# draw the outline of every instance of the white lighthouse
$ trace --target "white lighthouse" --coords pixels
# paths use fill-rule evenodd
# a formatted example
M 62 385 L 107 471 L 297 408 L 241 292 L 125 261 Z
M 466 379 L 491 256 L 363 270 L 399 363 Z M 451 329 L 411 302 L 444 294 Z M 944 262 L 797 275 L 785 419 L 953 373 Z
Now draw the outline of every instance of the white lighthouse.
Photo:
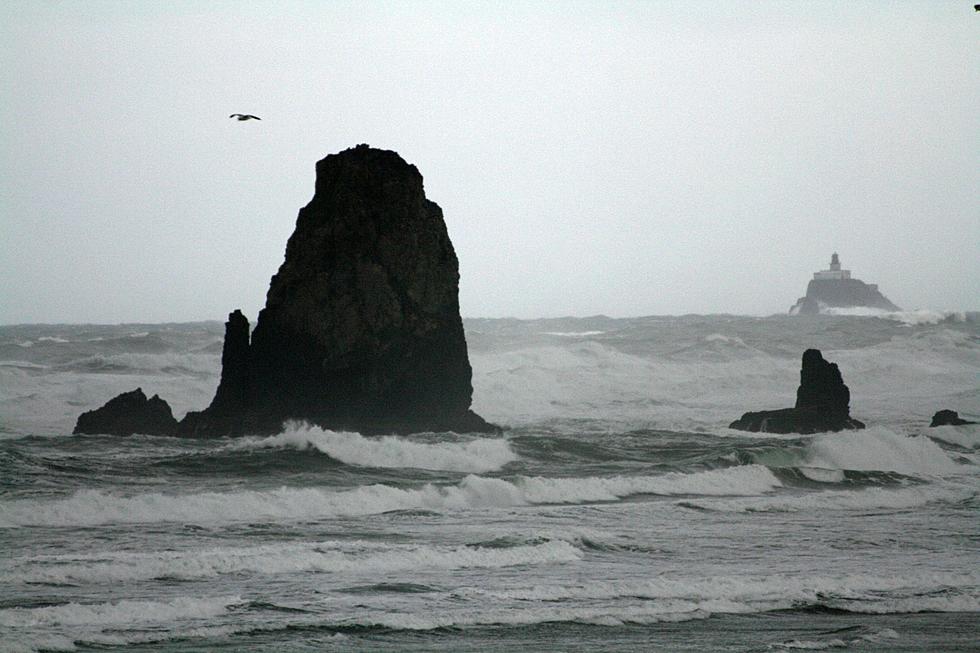
M 842 270 L 838 255 L 835 251 L 832 255 L 829 269 L 815 272 L 813 276 L 814 280 L 835 280 L 850 279 L 851 275 L 851 270 Z

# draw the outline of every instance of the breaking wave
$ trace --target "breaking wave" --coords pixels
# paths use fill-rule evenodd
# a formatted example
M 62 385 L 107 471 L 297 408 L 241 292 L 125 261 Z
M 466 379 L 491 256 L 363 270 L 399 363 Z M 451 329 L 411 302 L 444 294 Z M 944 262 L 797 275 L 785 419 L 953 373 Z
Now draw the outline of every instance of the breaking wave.
M 729 601 L 748 606 L 757 611 L 817 605 L 858 612 L 900 612 L 933 609 L 940 611 L 974 610 L 980 608 L 980 572 L 972 570 L 967 572 L 911 572 L 897 576 L 862 574 L 850 574 L 838 576 L 716 576 L 708 578 L 657 578 L 640 580 L 606 581 L 598 580 L 581 585 L 549 585 L 489 590 L 473 587 L 458 591 L 462 596 L 500 601 L 587 601 L 631 598 L 649 600 Z
M 122 600 L 114 602 L 89 604 L 72 602 L 60 605 L 31 608 L 14 608 L 0 609 L 0 625 L 7 627 L 18 627 L 48 625 L 104 625 L 127 624 L 134 622 L 168 622 L 184 618 L 197 618 L 221 615 L 229 606 L 242 602 L 239 596 L 208 598 L 179 597 L 169 601 Z
M 759 494 L 780 487 L 782 483 L 766 468 L 759 464 L 686 474 L 671 473 L 660 476 L 562 478 L 518 477 L 513 481 L 469 475 L 456 485 L 427 485 L 409 489 L 377 484 L 344 491 L 329 491 L 317 488 L 283 488 L 261 491 L 217 492 L 177 495 L 149 493 L 132 496 L 117 496 L 97 490 L 80 490 L 66 498 L 52 500 L 22 499 L 0 502 L 0 527 L 90 525 L 114 523 L 184 522 L 199 523 L 339 517 L 409 510 L 451 511 L 527 505 L 610 501 L 636 494 L 726 496 Z
M 284 432 L 277 435 L 263 438 L 250 437 L 241 439 L 228 446 L 233 449 L 293 448 L 301 450 L 315 449 L 344 464 L 372 467 L 397 468 L 411 468 L 480 473 L 498 470 L 519 458 L 505 439 L 482 438 L 461 442 L 419 442 L 408 438 L 391 436 L 365 437 L 355 433 L 330 431 L 305 424 L 289 424 Z
M 123 353 L 107 355 L 102 354 L 84 357 L 59 366 L 55 369 L 65 372 L 101 373 L 127 373 L 131 374 L 148 373 L 201 376 L 216 376 L 220 370 L 220 357 L 215 354 L 162 352 L 164 353 Z
M 108 552 L 15 558 L 0 565 L 0 578 L 5 583 L 17 582 L 62 584 L 67 583 L 103 583 L 164 578 L 186 580 L 202 579 L 245 572 L 263 574 L 323 572 L 336 573 L 388 573 L 430 569 L 494 568 L 571 562 L 581 560 L 585 553 L 568 542 L 557 540 L 505 548 L 473 546 L 445 546 L 382 544 L 360 541 L 299 542 L 246 547 L 215 547 L 173 551 L 133 552 Z
M 823 510 L 870 510 L 887 509 L 900 510 L 916 508 L 935 503 L 961 503 L 975 498 L 979 492 L 975 484 L 945 483 L 934 485 L 926 485 L 895 489 L 873 487 L 858 491 L 830 490 L 799 495 L 708 500 L 688 500 L 680 503 L 684 506 L 704 510 L 722 512 L 811 512 Z
M 0 609 L 0 624 L 5 630 L 0 649 L 7 653 L 32 653 L 36 651 L 77 651 L 79 646 L 93 645 L 99 648 L 156 642 L 177 638 L 216 637 L 234 632 L 234 628 L 217 626 L 200 626 L 200 619 L 223 617 L 243 601 L 237 596 L 209 598 L 179 597 L 166 601 L 138 600 L 124 600 L 100 603 L 78 603 L 74 602 L 42 607 L 19 607 Z
M 803 464 L 811 467 L 845 470 L 890 471 L 908 475 L 931 476 L 942 476 L 964 472 L 964 466 L 957 463 L 940 447 L 929 438 L 903 436 L 883 427 L 872 427 L 862 431 L 823 434 L 814 438 L 808 446 Z
M 975 449 L 980 448 L 980 426 L 974 425 L 965 425 L 961 426 L 941 426 L 928 429 L 928 435 L 931 439 L 938 440 L 961 447 L 965 449 Z
M 821 313 L 826 315 L 868 317 L 874 317 L 899 322 L 909 326 L 933 325 L 945 322 L 965 322 L 967 318 L 965 312 L 959 311 L 940 311 L 928 309 L 920 309 L 904 311 L 890 311 L 868 307 L 821 307 Z

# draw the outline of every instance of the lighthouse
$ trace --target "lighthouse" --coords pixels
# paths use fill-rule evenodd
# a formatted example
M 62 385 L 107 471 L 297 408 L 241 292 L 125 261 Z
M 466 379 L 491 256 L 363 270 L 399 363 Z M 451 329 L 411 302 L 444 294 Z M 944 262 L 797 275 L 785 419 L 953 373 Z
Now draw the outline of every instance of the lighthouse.
M 842 280 L 851 278 L 851 271 L 842 269 L 838 255 L 835 251 L 832 255 L 829 269 L 815 272 L 813 276 L 814 280 Z
M 884 311 L 895 311 L 902 310 L 881 294 L 876 284 L 868 284 L 851 276 L 851 271 L 842 268 L 839 256 L 835 251 L 831 257 L 828 269 L 813 272 L 813 279 L 808 283 L 806 295 L 798 300 L 790 309 L 790 315 L 818 314 L 822 313 L 834 314 L 834 309 L 860 307 L 878 309 Z

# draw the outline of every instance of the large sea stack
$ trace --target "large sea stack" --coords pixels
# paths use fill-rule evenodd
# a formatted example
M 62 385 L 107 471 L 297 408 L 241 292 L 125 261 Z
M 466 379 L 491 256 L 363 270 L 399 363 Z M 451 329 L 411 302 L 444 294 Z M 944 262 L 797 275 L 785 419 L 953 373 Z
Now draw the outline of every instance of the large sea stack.
M 272 278 L 265 305 L 250 335 L 248 320 L 236 310 L 226 324 L 221 380 L 214 400 L 204 411 L 188 414 L 178 429 L 182 435 L 213 436 L 276 432 L 287 419 L 305 420 L 327 428 L 356 430 L 364 433 L 442 430 L 487 431 L 494 428 L 470 410 L 472 391 L 471 372 L 458 302 L 459 265 L 439 206 L 425 198 L 421 173 L 396 153 L 360 145 L 317 162 L 314 198 L 299 212 L 296 227 L 288 241 L 283 265 Z
M 795 407 L 783 409 L 745 413 L 741 418 L 731 423 L 730 428 L 747 431 L 781 433 L 798 433 L 803 434 L 850 429 L 863 429 L 865 424 L 849 416 L 850 391 L 843 381 L 838 365 L 825 360 L 819 350 L 807 349 L 802 356 L 801 379 Z

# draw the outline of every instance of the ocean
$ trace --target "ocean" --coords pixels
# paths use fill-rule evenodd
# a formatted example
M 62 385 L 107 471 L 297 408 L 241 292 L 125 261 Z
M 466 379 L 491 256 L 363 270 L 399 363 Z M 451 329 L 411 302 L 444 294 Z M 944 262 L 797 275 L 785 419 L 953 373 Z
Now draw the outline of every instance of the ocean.
M 219 377 L 222 323 L 0 326 L 0 651 L 776 651 L 802 649 L 865 651 L 980 651 L 980 431 L 977 426 L 926 428 L 933 412 L 948 407 L 971 419 L 980 417 L 980 319 L 977 315 L 920 311 L 876 316 L 659 316 L 638 318 L 470 319 L 464 321 L 474 373 L 474 410 L 505 429 L 499 436 L 442 433 L 369 437 L 296 423 L 274 436 L 203 440 L 69 435 L 77 415 L 137 386 L 168 399 L 178 417 L 211 401 Z M 726 427 L 745 411 L 792 406 L 799 379 L 800 356 L 811 346 L 838 364 L 851 391 L 851 413 L 870 427 L 863 431 L 805 436 L 742 433 Z

